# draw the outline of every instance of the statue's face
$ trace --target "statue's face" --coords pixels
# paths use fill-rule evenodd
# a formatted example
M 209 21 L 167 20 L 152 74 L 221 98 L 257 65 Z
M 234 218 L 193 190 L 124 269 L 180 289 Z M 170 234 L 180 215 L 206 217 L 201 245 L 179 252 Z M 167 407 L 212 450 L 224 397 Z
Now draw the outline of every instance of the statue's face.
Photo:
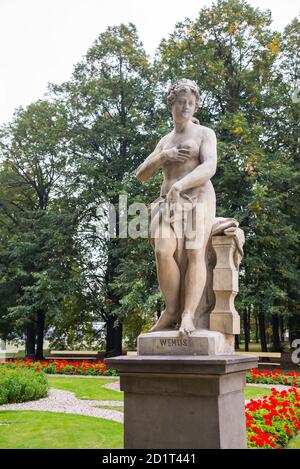
M 172 107 L 172 112 L 174 120 L 187 120 L 191 119 L 195 111 L 196 105 L 196 98 L 194 94 L 190 91 L 186 91 L 182 90 L 178 94 L 175 99 L 174 103 Z

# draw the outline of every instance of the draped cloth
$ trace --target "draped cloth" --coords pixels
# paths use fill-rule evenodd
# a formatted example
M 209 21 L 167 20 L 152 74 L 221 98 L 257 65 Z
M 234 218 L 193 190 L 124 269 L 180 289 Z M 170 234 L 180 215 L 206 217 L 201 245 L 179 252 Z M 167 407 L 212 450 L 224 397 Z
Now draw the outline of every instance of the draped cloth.
M 238 221 L 233 218 L 216 217 L 212 227 L 211 234 L 206 247 L 206 259 L 207 275 L 206 284 L 201 299 L 197 308 L 195 324 L 197 329 L 209 329 L 209 315 L 215 307 L 215 296 L 213 290 L 213 271 L 216 264 L 216 255 L 212 245 L 212 236 L 228 236 L 233 238 L 235 244 L 235 248 L 233 254 L 233 258 L 236 269 L 239 270 L 239 266 L 243 256 L 243 247 L 245 240 L 244 232 L 239 227 Z M 154 249 L 154 240 L 153 236 L 155 225 L 159 224 L 163 215 L 162 206 L 166 203 L 165 196 L 159 196 L 148 208 L 149 232 L 149 241 Z M 181 199 L 180 203 L 186 203 L 187 199 Z M 172 217 L 170 220 L 171 226 L 173 222 Z M 160 212 L 159 216 L 155 216 Z

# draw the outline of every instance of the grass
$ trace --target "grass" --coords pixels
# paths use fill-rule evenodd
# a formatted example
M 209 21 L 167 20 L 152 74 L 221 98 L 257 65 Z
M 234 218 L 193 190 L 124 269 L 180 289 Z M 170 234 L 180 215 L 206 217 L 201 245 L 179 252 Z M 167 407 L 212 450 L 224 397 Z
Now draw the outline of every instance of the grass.
M 108 449 L 123 448 L 123 424 L 103 419 L 71 414 L 31 411 L 4 411 L 0 410 L 0 449 L 82 449 Z M 116 406 L 104 405 L 96 407 L 111 409 L 124 412 L 122 404 L 124 393 L 102 387 L 106 384 L 119 380 L 114 378 L 102 380 L 95 378 L 67 378 L 48 376 L 49 386 L 58 389 L 74 392 L 77 398 L 82 399 L 119 401 L 120 405 Z M 269 388 L 246 386 L 244 392 L 245 400 L 258 398 L 272 393 Z M 286 449 L 300 449 L 300 434 L 290 441 Z
M 300 449 L 300 432 L 298 435 L 291 439 L 287 446 L 286 445 L 286 449 Z
M 77 379 L 69 378 L 54 377 L 48 375 L 48 379 L 49 387 L 74 392 L 76 397 L 80 399 L 93 400 L 106 400 L 123 401 L 123 392 L 116 391 L 112 389 L 104 388 L 103 386 L 109 383 L 118 381 L 119 380 L 114 378 L 110 379 L 106 379 L 88 378 L 75 378 Z
M 259 343 L 254 342 L 250 342 L 249 345 L 249 351 L 256 352 L 261 352 L 261 344 Z M 245 344 L 243 343 L 245 342 L 240 342 L 240 349 L 237 351 L 244 351 Z
M 7 449 L 108 449 L 123 448 L 123 425 L 119 423 L 103 419 L 78 415 L 49 412 L 27 411 L 0 411 L 0 449 Z
M 271 395 L 271 390 L 268 388 L 258 387 L 250 386 L 246 386 L 244 390 L 244 394 L 245 400 L 254 399 L 262 397 L 267 395 Z
M 116 391 L 111 389 L 104 388 L 103 386 L 109 383 L 119 381 L 114 378 L 102 380 L 95 378 L 75 378 L 77 379 L 69 378 L 53 377 L 48 375 L 49 386 L 58 389 L 74 392 L 77 398 L 81 399 L 96 400 L 104 400 L 123 401 L 123 392 Z M 247 386 L 244 392 L 246 400 L 262 397 L 262 396 L 271 394 L 271 390 L 267 388 Z M 116 410 L 120 410 L 115 407 L 106 406 L 106 408 L 113 408 Z

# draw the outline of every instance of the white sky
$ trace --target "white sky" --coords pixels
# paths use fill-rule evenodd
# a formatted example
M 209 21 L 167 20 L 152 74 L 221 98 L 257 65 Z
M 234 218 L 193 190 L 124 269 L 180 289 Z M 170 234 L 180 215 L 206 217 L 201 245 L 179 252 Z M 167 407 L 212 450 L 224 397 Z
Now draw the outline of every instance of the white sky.
M 194 19 L 202 7 L 211 5 L 212 0 L 0 0 L 0 124 L 11 119 L 15 107 L 26 105 L 37 99 L 42 98 L 47 89 L 47 82 L 59 83 L 68 79 L 72 73 L 73 65 L 78 62 L 100 33 L 109 26 L 132 22 L 137 26 L 140 37 L 148 54 L 153 53 L 162 38 L 173 32 L 175 23 L 182 20 L 186 17 Z M 298 0 L 247 0 L 253 6 L 272 10 L 274 29 L 282 30 L 299 12 Z

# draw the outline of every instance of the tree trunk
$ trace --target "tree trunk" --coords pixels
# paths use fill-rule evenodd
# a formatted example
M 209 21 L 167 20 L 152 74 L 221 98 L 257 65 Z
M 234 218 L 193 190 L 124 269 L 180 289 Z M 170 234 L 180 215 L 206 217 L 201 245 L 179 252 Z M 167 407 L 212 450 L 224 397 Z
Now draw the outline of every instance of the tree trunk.
M 259 341 L 259 327 L 257 315 L 255 315 L 255 340 L 257 344 Z
M 36 360 L 44 360 L 43 349 L 44 340 L 45 324 L 45 313 L 41 311 L 40 310 L 37 314 L 37 341 L 36 354 L 35 356 Z
M 117 317 L 113 315 L 110 315 L 106 323 L 107 330 L 106 339 L 106 355 L 111 356 L 122 355 L 122 324 L 115 325 Z
M 35 324 L 33 320 L 32 320 L 26 324 L 26 346 L 25 344 L 26 350 L 26 358 L 28 358 L 34 360 L 35 358 L 35 339 L 36 341 L 35 332 Z
M 235 335 L 235 350 L 239 350 L 240 348 L 240 335 Z
M 280 316 L 279 319 L 279 327 L 280 341 L 283 342 L 284 340 L 284 320 L 282 316 Z
M 247 308 L 246 308 L 243 313 L 243 323 L 245 342 L 245 351 L 248 352 L 249 350 L 249 329 L 248 313 Z
M 157 308 L 157 319 L 159 319 L 161 315 L 161 301 L 159 298 L 156 302 Z
M 259 312 L 258 316 L 259 328 L 260 333 L 261 351 L 263 352 L 267 352 L 268 350 L 266 337 L 265 318 L 264 314 L 263 312 Z
M 299 339 L 300 337 L 300 311 L 298 310 L 296 310 L 293 314 L 293 315 L 289 317 L 289 337 L 291 346 L 294 339 Z
M 106 354 L 109 355 L 112 353 L 114 341 L 113 332 L 114 334 L 113 327 L 114 323 L 114 319 L 112 315 L 110 315 L 107 320 L 106 323 Z
M 279 319 L 278 315 L 273 315 L 272 318 L 272 335 L 273 351 L 276 352 L 281 352 L 281 342 L 279 332 Z
M 122 355 L 122 334 L 123 330 L 122 323 L 118 323 L 114 329 L 114 352 L 116 356 L 121 355 Z

